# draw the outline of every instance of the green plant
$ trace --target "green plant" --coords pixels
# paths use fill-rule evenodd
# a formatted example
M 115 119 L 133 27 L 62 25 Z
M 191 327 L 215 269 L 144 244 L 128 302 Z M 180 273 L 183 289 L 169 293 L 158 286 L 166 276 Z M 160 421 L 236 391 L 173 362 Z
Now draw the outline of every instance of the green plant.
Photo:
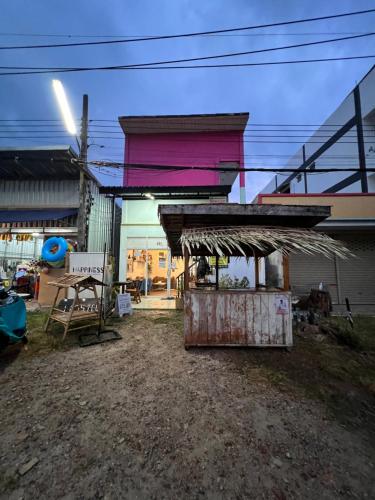
M 232 279 L 229 274 L 223 274 L 219 279 L 219 287 L 223 289 L 239 289 L 248 288 L 249 286 L 249 281 L 247 277 L 245 276 L 240 280 L 236 276 Z

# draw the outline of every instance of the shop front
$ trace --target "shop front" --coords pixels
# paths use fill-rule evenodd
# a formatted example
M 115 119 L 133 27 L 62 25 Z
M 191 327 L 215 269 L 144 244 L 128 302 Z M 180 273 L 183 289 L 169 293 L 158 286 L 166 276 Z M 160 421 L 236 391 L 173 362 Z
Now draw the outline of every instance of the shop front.
M 126 279 L 138 282 L 141 293 L 147 296 L 175 296 L 178 276 L 183 272 L 183 260 L 175 257 L 172 258 L 166 242 L 165 238 L 149 237 L 133 237 L 127 239 L 126 264 Z

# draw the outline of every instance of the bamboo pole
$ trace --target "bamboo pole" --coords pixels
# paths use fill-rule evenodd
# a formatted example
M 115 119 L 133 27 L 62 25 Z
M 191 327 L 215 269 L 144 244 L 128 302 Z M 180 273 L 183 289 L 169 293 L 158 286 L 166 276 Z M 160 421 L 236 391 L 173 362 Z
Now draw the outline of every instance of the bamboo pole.
M 258 288 L 259 286 L 259 257 L 254 257 L 255 273 L 255 288 Z
M 289 291 L 290 287 L 289 265 L 289 256 L 287 255 L 283 255 L 283 275 L 284 289 L 285 291 Z
M 188 290 L 189 288 L 189 252 L 187 247 L 185 245 L 184 248 L 184 290 Z

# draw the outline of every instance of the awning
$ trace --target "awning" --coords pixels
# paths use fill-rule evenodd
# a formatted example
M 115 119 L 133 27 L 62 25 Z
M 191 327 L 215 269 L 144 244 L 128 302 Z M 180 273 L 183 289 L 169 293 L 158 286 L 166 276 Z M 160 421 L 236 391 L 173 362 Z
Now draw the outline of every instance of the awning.
M 72 216 L 77 215 L 78 209 L 63 209 L 41 210 L 0 210 L 0 223 L 12 223 L 21 222 L 40 221 L 44 221 L 59 220 L 68 217 Z

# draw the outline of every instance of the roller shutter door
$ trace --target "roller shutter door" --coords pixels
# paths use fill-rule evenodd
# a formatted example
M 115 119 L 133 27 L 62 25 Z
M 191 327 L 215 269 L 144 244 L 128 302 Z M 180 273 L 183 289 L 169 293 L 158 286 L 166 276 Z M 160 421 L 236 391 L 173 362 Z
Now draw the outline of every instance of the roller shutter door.
M 321 281 L 327 287 L 331 295 L 333 305 L 334 304 L 338 304 L 338 299 L 335 264 L 334 260 L 329 259 L 319 255 L 308 256 L 308 255 L 300 253 L 290 254 L 290 261 L 289 268 L 292 293 L 296 295 L 308 295 L 311 289 L 313 288 L 317 289 Z
M 347 246 L 356 257 L 346 260 L 338 260 L 338 268 L 342 301 L 344 301 L 347 296 L 351 304 L 364 305 L 375 304 L 375 240 L 374 235 L 369 235 L 365 237 L 358 236 L 355 240 L 340 238 Z

